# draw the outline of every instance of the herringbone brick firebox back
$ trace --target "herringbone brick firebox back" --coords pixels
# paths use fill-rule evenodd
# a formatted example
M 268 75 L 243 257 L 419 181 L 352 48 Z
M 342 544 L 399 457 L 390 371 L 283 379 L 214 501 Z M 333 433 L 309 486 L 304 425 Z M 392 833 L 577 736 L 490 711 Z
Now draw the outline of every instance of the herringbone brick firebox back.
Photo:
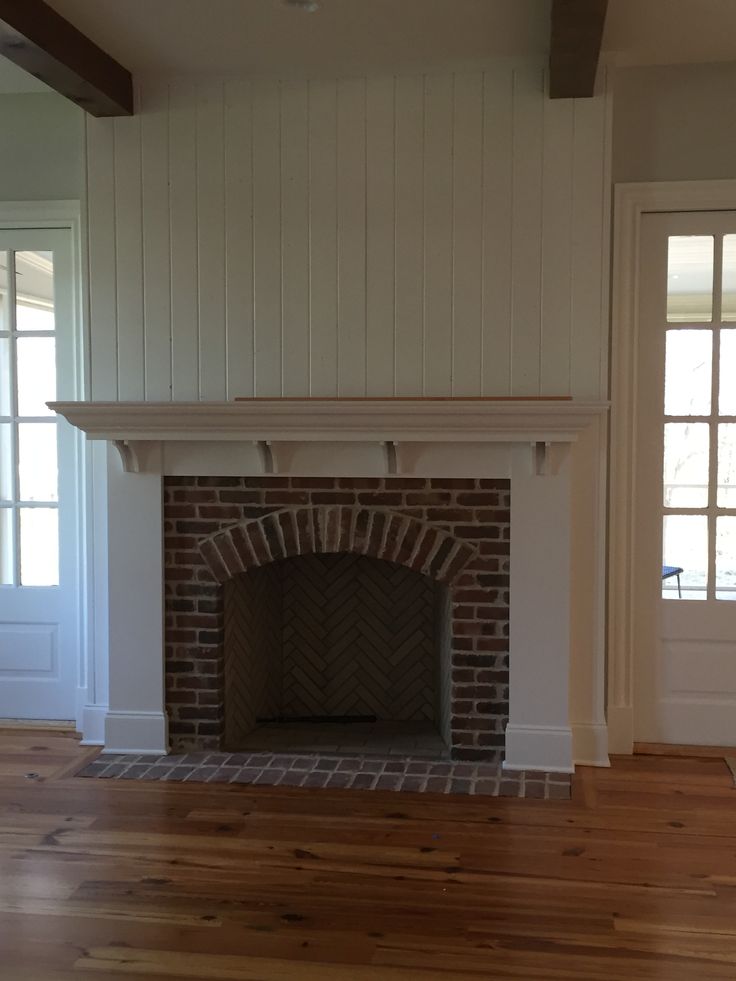
M 356 583 L 377 591 L 402 590 L 414 615 L 431 597 L 435 607 L 426 622 L 433 637 L 435 667 L 427 676 L 424 705 L 419 697 L 412 706 L 416 718 L 428 715 L 429 698 L 437 705 L 435 720 L 456 759 L 494 759 L 502 755 L 508 711 L 510 485 L 508 480 L 388 477 L 384 478 L 167 477 L 164 492 L 167 705 L 174 748 L 217 748 L 227 743 L 225 707 L 235 701 L 226 697 L 225 604 L 250 595 L 239 612 L 229 605 L 229 635 L 241 630 L 249 603 L 261 602 L 257 630 L 272 632 L 258 643 L 274 645 L 274 632 L 279 633 L 281 697 L 307 710 L 309 699 L 298 697 L 298 643 L 288 625 L 290 604 L 299 604 L 301 587 L 318 588 L 322 575 L 325 589 L 339 595 L 335 574 L 343 568 L 345 595 L 355 596 Z M 373 692 L 390 707 L 402 700 L 391 697 L 392 678 Z M 373 620 L 373 630 L 385 638 L 387 651 L 395 650 L 387 636 L 391 616 L 382 624 Z M 407 656 L 414 680 L 419 672 L 410 663 L 429 642 L 414 636 L 415 650 Z M 262 662 L 252 682 L 266 692 L 270 684 Z M 278 595 L 279 625 L 264 616 Z M 333 645 L 328 656 L 344 664 L 345 651 Z M 238 701 L 247 689 L 247 675 L 240 671 Z M 445 698 L 431 687 L 447 680 Z M 231 641 L 228 683 L 233 686 Z M 338 710 L 327 698 L 325 714 Z M 288 693 L 284 695 L 284 671 L 288 672 Z M 428 582 L 414 586 L 418 575 Z M 380 662 L 371 657 L 372 671 Z

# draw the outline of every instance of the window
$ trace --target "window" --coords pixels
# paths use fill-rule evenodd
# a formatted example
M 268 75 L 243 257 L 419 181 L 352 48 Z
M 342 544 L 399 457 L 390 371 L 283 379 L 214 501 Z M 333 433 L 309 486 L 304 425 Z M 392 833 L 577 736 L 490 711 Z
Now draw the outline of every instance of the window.
M 670 236 L 668 240 L 668 271 L 664 416 L 663 566 L 682 571 L 663 580 L 663 598 L 736 600 L 736 235 L 721 236 L 705 235 Z
M 52 252 L 0 251 L 0 586 L 53 586 L 59 583 L 57 431 L 56 417 L 45 405 L 56 396 L 56 350 Z

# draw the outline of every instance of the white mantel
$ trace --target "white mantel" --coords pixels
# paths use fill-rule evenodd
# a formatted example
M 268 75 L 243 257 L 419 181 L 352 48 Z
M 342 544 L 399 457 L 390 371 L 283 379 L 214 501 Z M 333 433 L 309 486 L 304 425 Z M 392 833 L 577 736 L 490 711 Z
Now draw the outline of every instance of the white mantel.
M 165 475 L 204 475 L 457 476 L 506 477 L 512 479 L 510 717 L 507 738 L 506 767 L 570 771 L 574 761 L 607 762 L 601 692 L 600 716 L 583 722 L 585 749 L 574 750 L 570 711 L 571 607 L 581 601 L 571 587 L 571 549 L 578 513 L 594 514 L 599 506 L 586 500 L 601 494 L 586 478 L 574 492 L 569 447 L 595 429 L 593 476 L 603 467 L 600 438 L 608 403 L 591 401 L 458 399 L 257 399 L 238 402 L 151 403 L 111 402 L 50 403 L 51 407 L 92 440 L 107 440 L 119 453 L 108 455 L 107 519 L 108 531 L 109 661 L 110 692 L 105 731 L 105 749 L 116 752 L 161 753 L 167 748 L 163 677 L 162 481 Z M 577 541 L 588 541 L 589 567 L 603 570 L 603 537 L 577 528 Z M 581 588 L 597 611 L 602 610 L 602 585 Z M 584 610 L 581 619 L 594 620 L 598 613 Z

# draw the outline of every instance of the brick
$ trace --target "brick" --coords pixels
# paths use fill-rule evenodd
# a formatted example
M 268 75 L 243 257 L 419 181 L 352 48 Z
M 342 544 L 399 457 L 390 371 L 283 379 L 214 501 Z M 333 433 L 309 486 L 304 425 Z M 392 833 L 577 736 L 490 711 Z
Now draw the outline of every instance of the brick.
M 291 477 L 291 487 L 295 489 L 334 489 L 335 485 L 335 478 L 325 477 Z
M 347 506 L 354 505 L 356 496 L 354 493 L 346 491 L 330 491 L 328 492 L 320 492 L 312 493 L 310 500 L 313 505 L 340 505 Z
M 218 496 L 220 501 L 224 504 L 235 504 L 239 505 L 254 504 L 262 503 L 262 492 L 252 490 L 248 491 L 240 490 L 221 490 Z
M 218 504 L 216 505 L 202 505 L 198 507 L 198 513 L 200 518 L 211 518 L 223 521 L 230 519 L 235 520 L 239 519 L 241 513 L 239 508 L 234 505 Z
M 267 491 L 264 495 L 264 503 L 269 504 L 274 504 L 285 507 L 289 506 L 308 505 L 310 497 L 306 491 Z
M 470 478 L 432 478 L 430 481 L 430 488 L 435 489 L 466 490 L 473 490 L 476 486 L 475 480 Z

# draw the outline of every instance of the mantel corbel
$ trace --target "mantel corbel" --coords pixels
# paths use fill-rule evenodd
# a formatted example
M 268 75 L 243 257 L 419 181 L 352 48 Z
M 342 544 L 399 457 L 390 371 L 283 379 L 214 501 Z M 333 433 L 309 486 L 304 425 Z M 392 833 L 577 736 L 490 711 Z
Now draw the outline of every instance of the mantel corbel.
M 140 442 L 121 439 L 111 441 L 117 451 L 121 460 L 123 471 L 127 473 L 141 473 L 141 461 L 139 451 Z

